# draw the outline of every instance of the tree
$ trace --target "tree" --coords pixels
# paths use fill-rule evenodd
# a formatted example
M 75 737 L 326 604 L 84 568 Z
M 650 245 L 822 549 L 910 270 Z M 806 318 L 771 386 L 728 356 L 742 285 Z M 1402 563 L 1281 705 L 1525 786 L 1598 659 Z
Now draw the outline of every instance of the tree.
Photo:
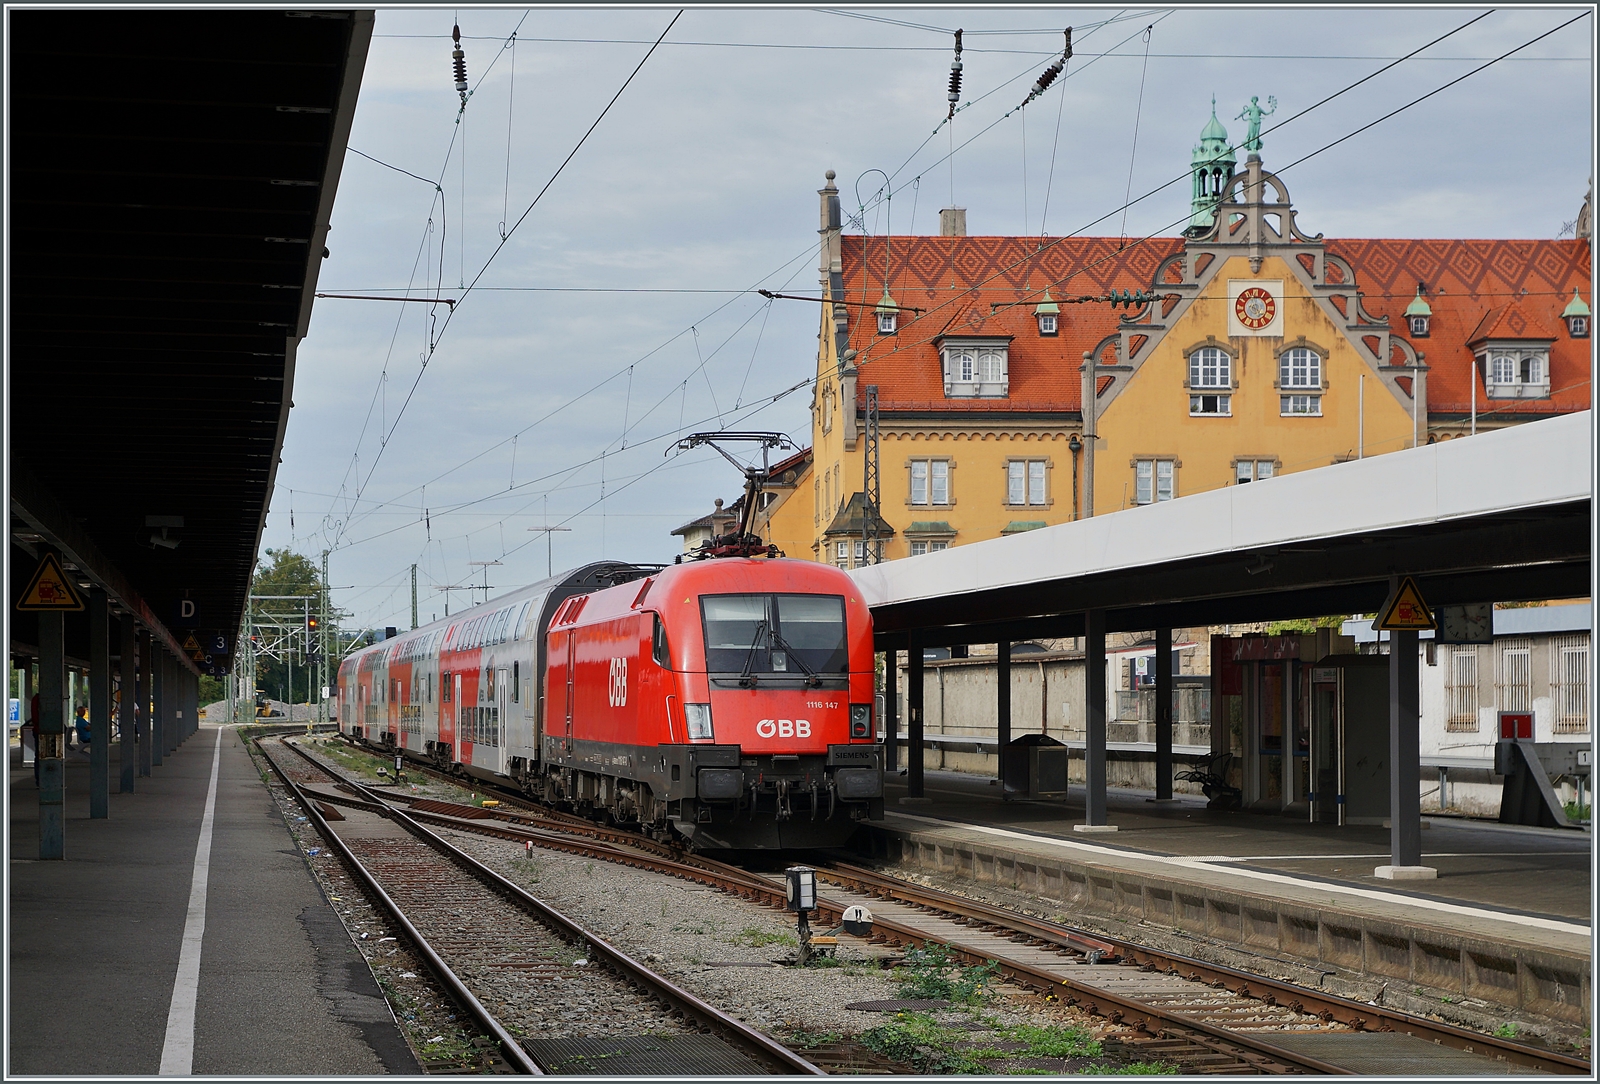
M 311 614 L 320 614 L 323 586 L 319 570 L 309 557 L 289 549 L 268 549 L 264 551 L 268 560 L 259 564 L 252 582 L 251 594 L 259 596 L 310 595 L 309 605 Z M 302 631 L 298 631 L 290 640 L 294 653 L 293 690 L 288 687 L 290 667 L 285 659 L 261 655 L 257 657 L 256 680 L 258 690 L 265 695 L 293 703 L 310 701 L 314 674 L 306 659 L 307 643 Z M 254 619 L 272 621 L 303 631 L 307 602 L 290 599 L 265 599 L 251 603 Z M 279 636 L 263 635 L 264 642 L 275 642 Z

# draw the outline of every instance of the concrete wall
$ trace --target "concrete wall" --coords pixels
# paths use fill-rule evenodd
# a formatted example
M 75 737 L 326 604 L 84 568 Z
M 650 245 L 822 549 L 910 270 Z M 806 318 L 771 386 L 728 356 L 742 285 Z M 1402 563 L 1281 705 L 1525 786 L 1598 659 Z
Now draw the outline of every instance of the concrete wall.
M 1084 741 L 1084 659 L 1080 652 L 1048 652 L 1012 656 L 1011 736 L 1040 733 L 1068 744 Z M 927 739 L 981 738 L 993 742 L 998 736 L 998 672 L 993 654 L 960 659 L 930 660 L 924 663 L 924 732 Z M 1108 741 L 1155 743 L 1154 690 L 1130 694 L 1124 687 L 1126 654 L 1108 660 Z M 926 750 L 925 767 L 995 776 L 998 764 L 992 747 L 936 740 Z M 1154 752 L 1109 751 L 1107 779 L 1109 786 L 1155 790 Z M 1174 726 L 1174 745 L 1210 746 L 1209 719 L 1177 717 Z M 902 660 L 897 686 L 902 730 L 907 718 L 908 669 Z M 1074 750 L 1069 759 L 1069 782 L 1083 783 L 1086 775 L 1081 750 Z M 1182 688 L 1178 703 L 1198 716 L 1202 690 Z M 1178 780 L 1174 789 L 1181 793 L 1201 793 L 1197 785 Z M 1192 759 L 1178 756 L 1175 760 L 1180 772 Z
M 1308 907 L 1240 889 L 1191 883 L 1059 857 L 1046 858 L 999 844 L 972 845 L 933 833 L 880 830 L 891 859 L 938 872 L 961 875 L 1028 893 L 1068 911 L 1180 932 L 1244 951 L 1319 967 L 1340 976 L 1390 984 L 1401 1008 L 1412 991 L 1425 994 L 1436 1010 L 1441 997 L 1471 1000 L 1491 1014 L 1513 1011 L 1573 1028 L 1588 1023 L 1591 994 L 1590 961 L 1586 952 L 1563 952 L 1479 936 L 1467 928 L 1406 925 L 1359 911 L 1327 905 Z

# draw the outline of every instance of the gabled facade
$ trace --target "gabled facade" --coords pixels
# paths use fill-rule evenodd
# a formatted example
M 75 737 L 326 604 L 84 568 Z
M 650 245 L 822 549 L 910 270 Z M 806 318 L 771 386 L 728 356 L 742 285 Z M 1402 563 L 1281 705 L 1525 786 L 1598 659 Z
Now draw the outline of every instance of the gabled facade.
M 844 234 L 832 171 L 820 193 L 823 308 L 813 409 L 812 556 L 850 568 L 880 552 L 888 560 L 1168 499 L 1589 407 L 1589 230 L 1572 240 L 1330 240 L 1301 228 L 1286 185 L 1252 152 L 1238 172 L 1214 115 L 1195 151 L 1192 217 L 1184 236 L 1143 240 L 964 236 L 965 213 L 940 215 L 950 236 L 871 238 Z M 872 531 L 865 511 L 870 449 L 875 452 L 880 524 Z M 1156 296 L 1126 312 L 1104 299 L 1132 292 Z

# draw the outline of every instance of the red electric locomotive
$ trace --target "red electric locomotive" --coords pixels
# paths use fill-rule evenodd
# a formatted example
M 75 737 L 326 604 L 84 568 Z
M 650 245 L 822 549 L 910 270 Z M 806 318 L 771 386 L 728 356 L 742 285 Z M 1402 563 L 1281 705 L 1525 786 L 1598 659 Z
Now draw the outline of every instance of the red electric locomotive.
M 663 835 L 674 829 L 698 848 L 808 848 L 841 845 L 862 819 L 882 817 L 882 758 L 874 733 L 874 664 L 870 615 L 851 579 L 828 565 L 779 558 L 727 558 L 652 569 L 607 562 L 575 570 L 351 655 L 340 668 L 341 729 L 347 734 L 467 774 L 518 784 L 531 795 Z

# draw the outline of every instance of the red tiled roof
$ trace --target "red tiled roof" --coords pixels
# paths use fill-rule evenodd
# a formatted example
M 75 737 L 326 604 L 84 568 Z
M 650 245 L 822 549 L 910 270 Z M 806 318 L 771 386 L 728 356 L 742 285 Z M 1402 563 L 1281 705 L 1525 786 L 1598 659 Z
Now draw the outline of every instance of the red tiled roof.
M 850 345 L 858 351 L 859 390 L 872 383 L 880 386 L 880 410 L 971 413 L 1079 411 L 1081 356 L 1117 328 L 1118 318 L 1104 305 L 1061 305 L 1057 337 L 1040 337 L 1034 316 L 1035 292 L 1052 283 L 1054 298 L 1147 288 L 1160 262 L 1181 250 L 1181 238 L 1161 238 L 1121 247 L 1116 238 L 1069 238 L 896 236 L 889 240 L 889 290 L 902 312 L 897 334 L 877 335 L 875 319 L 856 316 L 870 311 L 852 308 Z M 1007 399 L 946 399 L 933 344 L 940 336 L 1011 336 Z M 842 237 L 843 276 L 847 299 L 875 305 L 883 294 L 884 238 Z M 903 311 L 912 305 L 925 310 L 920 314 Z
M 881 410 L 965 413 L 1079 411 L 1081 355 L 1117 329 L 1120 312 L 1105 305 L 1061 304 L 1058 337 L 1040 337 L 1034 319 L 1035 291 L 1052 284 L 1054 298 L 1148 288 L 1161 262 L 1182 250 L 1182 238 L 1158 238 L 1125 245 L 1117 238 L 942 237 L 891 237 L 888 242 L 889 291 L 903 311 L 897 335 L 879 336 L 868 309 L 852 309 L 850 343 L 859 353 L 859 386 L 878 384 Z M 1563 413 L 1589 407 L 1589 340 L 1571 340 L 1558 316 L 1575 288 L 1592 303 L 1590 246 L 1585 241 L 1356 239 L 1326 241 L 1327 251 L 1351 263 L 1368 313 L 1388 319 L 1395 334 L 1409 339 L 1403 313 L 1421 281 L 1433 314 L 1428 338 L 1410 340 L 1426 357 L 1430 412 L 1467 413 L 1472 343 L 1488 317 L 1495 337 L 1550 339 L 1551 399 L 1493 402 L 1494 413 Z M 1005 399 L 946 399 L 932 343 L 940 336 L 1013 336 L 1009 357 L 1010 395 Z M 846 234 L 841 241 L 846 298 L 875 306 L 884 289 L 885 240 Z M 1479 414 L 1490 411 L 1480 376 L 1476 378 Z
M 1463 414 L 1470 412 L 1469 382 L 1475 383 L 1478 413 L 1552 414 L 1587 409 L 1590 405 L 1590 339 L 1571 340 L 1559 315 L 1576 287 L 1585 298 L 1591 297 L 1591 251 L 1588 241 L 1566 240 L 1380 239 L 1328 240 L 1327 251 L 1348 261 L 1354 267 L 1366 311 L 1380 318 L 1387 316 L 1394 332 L 1410 340 L 1429 366 L 1427 396 L 1430 413 Z M 1550 349 L 1551 396 L 1548 400 L 1488 401 L 1468 345 L 1482 338 L 1553 340 Z M 1432 311 L 1428 338 L 1410 339 L 1403 315 L 1420 281 L 1426 285 L 1425 299 Z

